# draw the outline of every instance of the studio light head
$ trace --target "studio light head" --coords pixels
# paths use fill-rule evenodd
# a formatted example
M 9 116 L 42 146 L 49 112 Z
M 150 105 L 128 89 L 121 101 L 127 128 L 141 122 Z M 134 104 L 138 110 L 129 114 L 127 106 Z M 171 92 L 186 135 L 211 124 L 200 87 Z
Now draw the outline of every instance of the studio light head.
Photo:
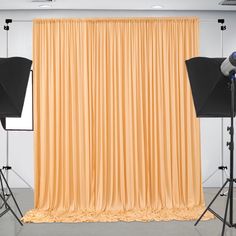
M 236 52 L 234 52 L 227 58 L 219 58 L 197 57 L 192 58 L 186 61 L 186 64 L 190 83 L 197 117 L 231 117 L 231 104 L 230 106 L 231 93 L 229 87 L 229 79 L 228 79 L 232 72 L 236 72 Z
M 222 75 L 229 76 L 233 71 L 235 74 L 236 70 L 236 51 L 234 52 L 227 58 L 223 61 L 220 68 L 221 68 L 221 72 L 224 74 Z
M 0 58 L 0 118 L 13 117 L 20 117 L 21 115 L 28 82 L 32 61 L 28 59 L 20 57 L 13 57 L 9 58 Z

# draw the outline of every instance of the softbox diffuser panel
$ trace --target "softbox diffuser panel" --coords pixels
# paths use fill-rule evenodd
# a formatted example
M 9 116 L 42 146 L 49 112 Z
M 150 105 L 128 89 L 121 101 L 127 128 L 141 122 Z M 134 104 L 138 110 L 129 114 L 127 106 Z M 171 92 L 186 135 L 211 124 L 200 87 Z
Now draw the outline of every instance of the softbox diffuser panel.
M 9 117 L 20 117 L 22 111 L 28 80 L 31 68 L 32 61 L 28 59 L 19 57 L 13 57 L 11 58 L 0 58 L 0 118 Z
M 231 98 L 230 83 L 230 79 L 222 74 L 220 67 L 225 58 L 212 58 L 200 57 L 196 57 L 186 61 L 186 64 L 194 102 L 197 117 L 231 117 Z

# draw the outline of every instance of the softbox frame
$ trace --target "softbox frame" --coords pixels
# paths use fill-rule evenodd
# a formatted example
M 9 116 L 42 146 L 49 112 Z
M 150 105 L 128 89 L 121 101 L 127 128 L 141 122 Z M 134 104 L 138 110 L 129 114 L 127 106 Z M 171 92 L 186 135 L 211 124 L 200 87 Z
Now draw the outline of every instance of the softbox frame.
M 231 100 L 230 82 L 229 78 L 224 76 L 221 71 L 220 67 L 225 58 L 214 58 L 200 57 L 196 57 L 188 60 L 186 62 L 187 69 L 192 92 L 193 99 L 197 117 L 231 117 L 231 105 L 230 98 Z M 235 111 L 234 114 L 235 117 Z
M 1 118 L 12 117 L 21 117 L 22 110 L 23 108 L 26 91 L 27 86 L 30 72 L 32 63 L 32 61 L 28 59 L 20 57 L 12 57 L 10 58 L 0 58 L 0 116 L 1 120 L 5 120 Z

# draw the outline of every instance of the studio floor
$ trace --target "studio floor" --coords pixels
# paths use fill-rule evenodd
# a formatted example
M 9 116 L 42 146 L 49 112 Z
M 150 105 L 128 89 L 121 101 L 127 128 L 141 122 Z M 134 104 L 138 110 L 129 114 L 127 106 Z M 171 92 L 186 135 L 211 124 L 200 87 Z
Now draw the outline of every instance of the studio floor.
M 22 228 L 10 213 L 9 213 L 0 218 L 0 236 L 81 236 L 129 236 L 133 235 L 138 236 L 187 236 L 215 236 L 221 235 L 222 223 L 216 219 L 204 222 L 200 222 L 198 226 L 194 227 L 194 222 L 190 221 L 153 222 L 145 223 L 138 222 L 126 223 L 122 222 L 116 223 L 76 223 L 72 224 L 66 223 L 30 224 L 25 224 Z M 28 189 L 14 189 L 15 195 L 22 210 L 25 212 L 33 207 L 33 192 Z M 217 212 L 222 213 L 225 206 L 226 197 L 219 197 L 213 207 Z M 204 188 L 205 198 L 207 203 L 212 199 L 217 190 L 213 188 Z M 236 229 L 231 229 L 226 226 L 226 236 L 236 236 Z M 235 200 L 235 207 L 236 205 L 236 198 Z M 236 214 L 236 207 L 234 213 Z

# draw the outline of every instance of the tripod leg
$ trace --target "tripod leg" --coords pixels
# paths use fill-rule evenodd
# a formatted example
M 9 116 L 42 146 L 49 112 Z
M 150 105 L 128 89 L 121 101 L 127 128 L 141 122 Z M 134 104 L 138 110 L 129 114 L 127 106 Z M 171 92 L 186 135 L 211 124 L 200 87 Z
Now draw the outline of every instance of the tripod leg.
M 20 220 L 12 209 L 7 202 L 4 197 L 0 194 L 0 198 L 2 199 L 4 203 L 14 216 L 21 225 L 23 226 L 22 222 Z
M 230 182 L 229 186 L 229 190 L 227 198 L 225 212 L 223 225 L 222 230 L 221 236 L 224 236 L 225 227 L 226 223 L 227 215 L 229 204 L 230 197 L 233 189 L 231 188 L 233 187 L 232 184 L 234 182 Z
M 3 184 L 1 174 L 0 177 L 0 181 L 2 194 L 5 200 L 6 200 L 5 197 L 4 187 Z M 1 210 L 4 205 L 4 201 L 3 203 L 0 207 Z M 5 205 L 5 207 L 6 207 L 6 206 Z
M 14 202 L 22 218 L 23 216 L 23 215 L 20 209 L 14 196 L 6 180 L 4 175 L 3 174 L 1 170 L 0 169 L 0 174 L 2 177 L 7 187 L 8 191 L 9 191 L 11 196 L 12 196 Z
M 195 226 L 196 226 L 208 210 L 214 202 L 224 188 L 229 181 L 228 179 L 227 179 L 223 186 L 221 188 L 215 196 L 208 206 L 199 218 L 194 225 Z
M 224 193 L 222 189 L 222 194 L 221 192 L 220 196 L 227 196 L 228 195 L 228 191 L 227 189 Z M 225 169 L 224 171 L 225 177 L 226 179 L 230 177 L 228 175 Z

